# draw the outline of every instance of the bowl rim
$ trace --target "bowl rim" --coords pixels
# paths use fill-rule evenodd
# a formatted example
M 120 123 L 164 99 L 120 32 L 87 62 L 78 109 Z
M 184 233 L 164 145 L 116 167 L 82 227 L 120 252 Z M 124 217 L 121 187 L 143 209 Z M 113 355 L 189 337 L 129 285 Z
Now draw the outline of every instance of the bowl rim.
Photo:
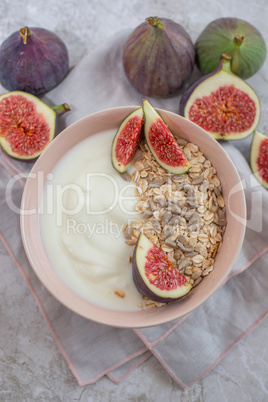
M 239 228 L 236 247 L 228 267 L 221 277 L 201 299 L 192 304 L 188 302 L 192 295 L 192 291 L 181 301 L 160 307 L 156 307 L 134 311 L 111 310 L 91 303 L 78 295 L 63 282 L 50 265 L 43 248 L 42 260 L 37 256 L 37 252 L 42 252 L 43 245 L 40 236 L 40 232 L 36 233 L 39 228 L 39 221 L 38 214 L 32 216 L 23 214 L 22 211 L 35 206 L 38 211 L 37 201 L 32 199 L 30 195 L 33 185 L 30 178 L 37 174 L 39 170 L 43 168 L 52 153 L 51 150 L 60 149 L 60 145 L 63 141 L 64 136 L 70 136 L 70 132 L 77 126 L 94 122 L 103 121 L 103 116 L 118 115 L 122 117 L 118 124 L 132 111 L 141 106 L 130 105 L 105 109 L 88 115 L 72 123 L 56 136 L 34 164 L 27 179 L 22 196 L 21 205 L 20 224 L 22 241 L 27 257 L 34 272 L 45 287 L 59 302 L 72 311 L 85 318 L 98 323 L 120 328 L 143 328 L 163 324 L 187 315 L 204 303 L 224 283 L 238 256 L 243 243 L 246 227 L 243 223 Z M 179 121 L 188 127 L 194 127 L 210 143 L 218 150 L 222 157 L 228 162 L 234 176 L 234 180 L 238 186 L 241 218 L 246 220 L 246 206 L 244 190 L 237 170 L 233 162 L 222 146 L 210 135 L 194 123 L 175 113 L 159 108 L 155 108 L 165 121 L 170 118 L 170 123 Z M 49 269 L 51 278 L 44 274 L 44 268 Z M 54 156 L 54 167 L 64 154 L 55 161 L 56 156 Z M 116 130 L 119 126 L 109 128 Z M 102 129 L 96 134 L 106 130 Z M 181 307 L 176 309 L 176 305 Z

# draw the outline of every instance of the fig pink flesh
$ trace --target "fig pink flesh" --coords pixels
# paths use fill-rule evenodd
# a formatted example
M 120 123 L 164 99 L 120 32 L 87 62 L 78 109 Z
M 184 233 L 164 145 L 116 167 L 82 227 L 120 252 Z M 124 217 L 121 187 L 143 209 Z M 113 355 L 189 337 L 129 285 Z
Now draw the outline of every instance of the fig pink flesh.
M 154 121 L 150 127 L 148 135 L 149 140 L 153 147 L 154 151 L 161 161 L 170 166 L 184 166 L 188 165 L 188 162 L 182 151 L 168 128 L 164 123 L 162 119 L 159 118 Z
M 19 156 L 27 155 L 28 156 L 35 154 L 39 151 L 41 151 L 50 140 L 50 128 L 46 121 L 45 117 L 41 113 L 37 113 L 35 104 L 24 97 L 20 95 L 12 95 L 6 97 L 0 101 L 0 134 L 10 145 L 13 152 Z
M 158 248 L 158 247 L 154 245 L 148 252 L 146 256 L 145 274 L 151 284 L 162 290 L 172 290 L 177 288 L 186 284 L 186 280 L 185 276 L 180 273 L 166 257 L 163 251 Z
M 211 132 L 217 133 L 223 136 L 229 133 L 248 131 L 254 122 L 256 114 L 256 108 L 255 103 L 246 93 L 232 85 L 220 87 L 215 91 L 208 96 L 205 96 L 196 100 L 191 107 L 189 113 L 189 119 L 200 126 L 204 129 Z
M 143 123 L 143 119 L 137 116 L 131 118 L 126 125 L 118 137 L 115 151 L 116 159 L 124 165 L 128 165 L 131 161 L 133 157 L 136 152 L 139 142 L 141 134 L 141 130 Z
M 268 138 L 265 138 L 261 143 L 260 145 L 259 152 L 257 160 L 258 172 L 261 176 L 264 181 L 268 183 Z

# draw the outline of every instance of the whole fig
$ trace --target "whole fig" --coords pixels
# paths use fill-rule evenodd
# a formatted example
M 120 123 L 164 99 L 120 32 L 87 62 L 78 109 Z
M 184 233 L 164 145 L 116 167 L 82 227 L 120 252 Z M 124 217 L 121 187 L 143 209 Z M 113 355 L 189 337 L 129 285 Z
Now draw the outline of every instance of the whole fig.
M 206 26 L 197 39 L 195 44 L 197 65 L 203 74 L 209 74 L 217 68 L 221 54 L 228 54 L 232 57 L 231 64 L 231 69 L 233 73 L 244 79 L 248 78 L 255 74 L 261 67 L 265 60 L 267 51 L 264 39 L 259 30 L 249 23 L 241 19 L 228 17 L 216 19 Z
M 47 92 L 59 84 L 64 79 L 68 72 L 69 68 L 69 58 L 67 48 L 61 39 L 54 33 L 42 28 L 33 28 L 23 27 L 19 32 L 15 32 L 4 41 L 0 48 L 0 82 L 7 90 L 11 91 L 18 90 L 27 92 L 38 96 Z
M 194 67 L 195 52 L 194 46 L 189 35 L 182 26 L 169 19 L 154 17 L 149 17 L 131 33 L 124 46 L 123 53 L 123 64 L 126 75 L 133 87 L 146 96 L 166 98 L 177 93 L 183 86 L 190 77 Z

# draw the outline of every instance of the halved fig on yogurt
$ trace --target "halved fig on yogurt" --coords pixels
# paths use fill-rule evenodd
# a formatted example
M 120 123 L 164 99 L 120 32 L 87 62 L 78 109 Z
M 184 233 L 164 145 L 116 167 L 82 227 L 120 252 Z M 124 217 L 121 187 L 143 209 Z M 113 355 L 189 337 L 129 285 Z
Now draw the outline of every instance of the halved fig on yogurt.
M 168 127 L 158 113 L 146 99 L 143 102 L 143 108 L 145 121 L 144 124 L 144 133 L 147 144 L 154 157 L 161 167 L 167 171 L 174 174 L 184 174 L 192 167 Z
M 122 173 L 126 172 L 129 166 L 135 155 L 141 138 L 143 133 L 143 124 L 144 120 L 143 115 L 143 111 L 142 106 L 128 115 L 122 122 L 114 137 L 112 145 L 112 162 L 113 166 L 118 172 Z
M 177 300 L 188 293 L 191 290 L 192 286 L 173 264 L 168 259 L 165 253 L 154 244 L 142 233 L 141 233 L 135 247 L 132 262 L 132 273 L 134 282 L 137 288 L 142 295 L 155 302 L 165 303 L 169 303 Z

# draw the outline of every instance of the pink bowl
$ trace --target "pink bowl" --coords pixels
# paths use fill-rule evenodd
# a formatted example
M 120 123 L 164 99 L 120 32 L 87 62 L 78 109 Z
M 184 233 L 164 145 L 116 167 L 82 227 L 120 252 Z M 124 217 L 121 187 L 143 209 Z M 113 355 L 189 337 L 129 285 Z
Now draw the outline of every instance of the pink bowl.
M 124 118 L 137 107 L 129 106 L 110 109 L 92 114 L 72 124 L 56 137 L 35 163 L 27 181 L 22 198 L 21 211 L 21 231 L 23 243 L 27 256 L 34 271 L 40 280 L 51 294 L 69 309 L 86 318 L 100 323 L 117 327 L 133 328 L 153 326 L 173 320 L 188 314 L 207 300 L 224 282 L 231 270 L 238 256 L 244 239 L 245 229 L 246 210 L 244 193 L 240 179 L 236 169 L 230 158 L 218 142 L 197 125 L 176 114 L 159 109 L 158 111 L 174 134 L 185 138 L 198 145 L 200 149 L 211 162 L 216 169 L 222 185 L 226 208 L 227 224 L 222 246 L 216 257 L 213 271 L 181 301 L 173 304 L 136 311 L 124 311 L 107 309 L 93 304 L 81 297 L 64 284 L 51 265 L 45 252 L 41 239 L 38 212 L 28 215 L 24 211 L 38 211 L 43 189 L 45 183 L 38 183 L 37 173 L 42 172 L 44 178 L 48 175 L 57 163 L 70 149 L 89 136 L 111 129 L 117 129 Z

